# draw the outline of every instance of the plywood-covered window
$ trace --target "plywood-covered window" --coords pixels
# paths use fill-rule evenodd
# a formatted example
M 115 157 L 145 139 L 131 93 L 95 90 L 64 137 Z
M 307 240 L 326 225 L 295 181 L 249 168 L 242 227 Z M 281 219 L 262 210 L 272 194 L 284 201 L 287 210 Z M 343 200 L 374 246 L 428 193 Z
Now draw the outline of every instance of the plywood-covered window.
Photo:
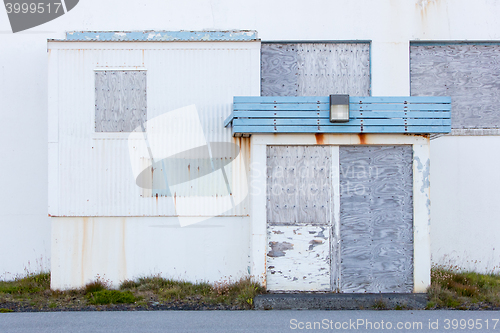
M 147 119 L 147 102 L 146 79 L 146 71 L 142 70 L 104 70 L 95 72 L 95 132 L 123 132 L 144 131 L 144 124 Z
M 261 49 L 261 96 L 322 96 L 332 94 L 348 94 L 354 96 L 370 96 L 371 92 L 370 57 L 370 43 L 263 43 Z
M 452 129 L 500 129 L 500 112 L 498 112 L 498 106 L 500 102 L 500 50 L 500 43 L 480 43 L 474 44 L 466 43 L 435 44 L 411 43 L 410 52 L 411 96 L 452 96 Z

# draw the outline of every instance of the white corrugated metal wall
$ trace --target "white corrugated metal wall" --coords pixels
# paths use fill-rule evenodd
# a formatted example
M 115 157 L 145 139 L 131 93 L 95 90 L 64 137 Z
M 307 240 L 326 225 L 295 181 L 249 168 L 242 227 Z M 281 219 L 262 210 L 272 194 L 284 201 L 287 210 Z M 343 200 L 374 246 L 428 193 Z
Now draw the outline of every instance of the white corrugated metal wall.
M 225 210 L 219 193 L 208 195 L 202 187 L 192 197 L 177 193 L 175 197 L 143 197 L 141 188 L 136 185 L 129 155 L 128 136 L 124 133 L 94 133 L 94 70 L 103 68 L 118 69 L 138 68 L 147 70 L 147 118 L 151 120 L 177 109 L 191 105 L 196 105 L 205 139 L 209 142 L 231 142 L 241 147 L 241 151 L 230 171 L 234 191 L 245 192 L 248 167 L 248 139 L 237 139 L 232 137 L 231 130 L 223 127 L 223 120 L 231 113 L 233 95 L 259 95 L 259 74 L 260 42 L 219 42 L 127 43 L 51 42 L 49 63 L 51 80 L 49 99 L 53 100 L 50 110 L 51 122 L 58 123 L 58 128 L 51 123 L 51 144 L 57 144 L 58 157 L 49 161 L 51 169 L 58 169 L 57 176 L 49 182 L 49 213 L 53 216 L 168 216 L 185 215 L 190 216 L 247 215 L 247 200 L 229 210 Z M 194 128 L 190 122 L 180 122 L 174 127 L 166 127 L 165 131 L 177 131 L 179 142 L 196 147 L 199 137 L 198 128 Z M 199 178 L 188 182 L 187 186 L 214 186 L 214 182 L 224 180 L 216 176 L 212 182 L 203 181 Z M 192 207 L 180 212 L 176 205 Z M 187 170 L 177 170 L 182 174 Z
M 249 138 L 232 138 L 231 129 L 223 127 L 223 121 L 231 112 L 233 95 L 260 95 L 260 42 L 55 42 L 49 42 L 49 144 L 50 150 L 49 211 L 52 216 L 52 288 L 77 287 L 94 279 L 98 273 L 116 285 L 122 280 L 150 274 L 158 274 L 179 279 L 212 281 L 248 274 L 250 246 L 247 187 L 247 174 L 249 170 Z M 149 156 L 142 133 L 94 133 L 95 104 L 94 73 L 96 69 L 121 70 L 147 70 L 147 134 L 153 157 L 162 159 L 162 150 L 183 147 L 195 148 L 207 142 L 230 142 L 240 147 L 240 154 L 225 167 L 232 193 L 230 201 L 221 171 L 170 187 L 171 196 L 157 196 L 137 186 L 135 178 Z M 226 154 L 223 159 L 235 158 L 231 145 Z M 176 170 L 173 178 L 183 177 L 187 170 Z M 222 182 L 223 186 L 216 186 L 215 182 Z M 160 134 L 154 142 L 154 133 Z M 186 118 L 186 113 L 196 116 Z

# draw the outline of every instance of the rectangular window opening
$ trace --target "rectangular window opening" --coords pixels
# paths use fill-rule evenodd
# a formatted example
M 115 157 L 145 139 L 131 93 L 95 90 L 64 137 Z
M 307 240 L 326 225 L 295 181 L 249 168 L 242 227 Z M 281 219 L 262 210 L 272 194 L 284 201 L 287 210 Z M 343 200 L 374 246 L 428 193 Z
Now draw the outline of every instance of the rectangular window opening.
M 102 71 L 95 71 L 95 133 L 105 132 L 109 133 L 132 132 L 144 132 L 147 119 L 147 90 L 146 70 L 106 70 Z

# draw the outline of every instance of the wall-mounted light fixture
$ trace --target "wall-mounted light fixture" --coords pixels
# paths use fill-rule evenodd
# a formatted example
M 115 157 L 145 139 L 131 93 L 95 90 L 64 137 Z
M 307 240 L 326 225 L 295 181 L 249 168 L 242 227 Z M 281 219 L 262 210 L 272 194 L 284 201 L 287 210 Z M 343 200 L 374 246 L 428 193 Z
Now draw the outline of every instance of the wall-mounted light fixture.
M 330 95 L 330 122 L 349 122 L 349 95 Z

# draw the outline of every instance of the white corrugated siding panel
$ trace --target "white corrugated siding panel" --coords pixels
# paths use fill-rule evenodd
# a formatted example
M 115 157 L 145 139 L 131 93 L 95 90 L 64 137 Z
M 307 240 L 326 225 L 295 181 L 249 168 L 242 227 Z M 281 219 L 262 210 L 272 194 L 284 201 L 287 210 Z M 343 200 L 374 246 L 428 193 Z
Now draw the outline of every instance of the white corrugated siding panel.
M 58 99 L 48 112 L 58 117 L 58 161 L 50 161 L 49 169 L 58 165 L 58 184 L 50 194 L 58 201 L 57 209 L 48 213 L 54 216 L 217 216 L 248 215 L 248 200 L 245 195 L 249 160 L 249 139 L 233 138 L 230 129 L 223 127 L 223 120 L 230 114 L 233 96 L 242 95 L 260 95 L 260 42 L 124 43 L 96 43 L 54 42 L 48 44 L 52 54 L 57 51 L 57 56 L 51 58 L 56 64 L 51 64 L 49 75 L 56 75 Z M 148 121 L 167 112 L 193 104 L 197 107 L 206 142 L 233 142 L 242 148 L 236 161 L 226 168 L 235 197 L 245 198 L 240 204 L 226 211 L 228 198 L 213 184 L 223 178 L 214 173 L 212 182 L 199 178 L 177 186 L 179 193 L 174 197 L 148 197 L 136 183 L 130 159 L 127 135 L 111 133 L 94 133 L 95 100 L 94 95 L 94 70 L 103 67 L 116 69 L 143 68 L 147 69 L 147 113 Z M 186 128 L 176 128 L 185 135 L 179 140 L 195 140 L 199 135 L 186 123 Z

